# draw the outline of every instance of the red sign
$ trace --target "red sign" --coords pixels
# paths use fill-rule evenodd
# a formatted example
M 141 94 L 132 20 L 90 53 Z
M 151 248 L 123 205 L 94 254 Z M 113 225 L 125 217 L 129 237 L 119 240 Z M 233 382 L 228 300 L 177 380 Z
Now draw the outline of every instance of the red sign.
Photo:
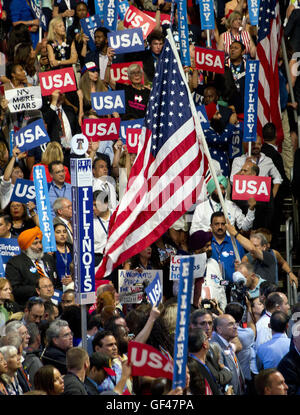
M 160 23 L 161 25 L 170 24 L 170 15 L 162 13 L 160 13 Z M 156 13 L 154 12 L 148 11 L 144 11 L 144 13 L 153 18 L 155 18 Z
M 173 362 L 172 362 L 156 349 L 149 345 L 131 341 L 128 346 L 128 363 L 132 363 L 132 376 L 148 376 L 156 378 L 161 377 L 171 379 L 173 379 Z
M 117 64 L 113 64 L 111 65 L 110 74 L 112 81 L 125 84 L 131 84 L 131 83 L 128 78 L 128 74 L 127 71 L 129 66 L 133 64 L 138 64 L 143 70 L 143 63 L 140 61 L 136 62 L 124 63 Z M 144 83 L 144 78 L 143 76 L 142 83 Z
M 74 71 L 72 66 L 68 68 L 60 69 L 52 71 L 43 72 L 39 72 L 40 85 L 41 89 L 42 96 L 51 95 L 55 90 L 59 90 L 62 93 L 73 91 L 77 90 L 77 86 Z
M 135 7 L 131 5 L 128 9 L 125 15 L 124 20 L 124 27 L 127 28 L 136 28 L 140 27 L 142 29 L 143 33 L 143 38 L 146 39 L 147 37 L 152 31 L 156 25 L 156 20 L 141 11 Z
M 224 73 L 225 68 L 224 70 L 225 53 L 224 51 L 220 51 L 213 49 L 203 48 L 199 47 L 195 47 L 195 60 L 196 68 L 199 69 L 209 71 L 209 72 Z
M 126 131 L 126 142 L 128 153 L 132 153 L 137 154 L 138 148 L 139 139 L 141 134 L 142 130 L 141 128 L 127 128 Z
M 84 119 L 81 126 L 82 132 L 89 140 L 94 142 L 101 141 L 118 140 L 119 138 L 120 122 L 120 118 L 101 118 L 99 119 Z
M 234 175 L 233 177 L 232 200 L 248 200 L 251 196 L 257 201 L 267 202 L 270 200 L 271 184 L 271 177 L 253 176 L 238 175 Z

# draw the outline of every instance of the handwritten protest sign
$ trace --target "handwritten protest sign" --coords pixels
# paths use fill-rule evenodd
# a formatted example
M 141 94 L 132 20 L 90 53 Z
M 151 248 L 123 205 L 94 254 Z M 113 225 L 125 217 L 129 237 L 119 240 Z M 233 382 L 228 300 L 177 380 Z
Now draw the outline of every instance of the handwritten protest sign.
M 270 200 L 271 188 L 271 177 L 253 176 L 238 175 L 234 175 L 233 177 L 232 200 L 247 200 L 252 196 L 256 201 L 267 202 Z
M 41 87 L 37 86 L 31 86 L 33 87 L 21 88 L 16 88 L 5 91 L 5 97 L 8 102 L 8 107 L 11 113 L 19 112 L 23 111 L 36 110 L 42 107 Z
M 145 292 L 144 288 L 155 279 L 157 272 L 161 282 L 161 286 L 163 286 L 162 279 L 162 270 L 145 270 L 141 273 L 134 270 L 126 271 L 128 270 L 118 270 L 119 285 L 120 301 L 123 304 L 128 304 L 141 303 L 144 298 L 145 300 Z

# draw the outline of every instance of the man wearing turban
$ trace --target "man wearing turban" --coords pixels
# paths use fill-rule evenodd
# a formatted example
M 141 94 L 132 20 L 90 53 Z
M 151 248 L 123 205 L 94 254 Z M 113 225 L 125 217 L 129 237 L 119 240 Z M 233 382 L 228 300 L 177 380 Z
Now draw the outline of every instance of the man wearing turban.
M 197 206 L 194 212 L 190 232 L 192 234 L 198 230 L 202 230 L 206 231 L 210 230 L 210 219 L 212 214 L 217 211 L 221 211 L 222 210 L 215 183 L 213 178 L 207 183 L 207 191 L 209 195 L 208 199 Z M 243 214 L 241 209 L 233 202 L 231 200 L 225 199 L 225 194 L 228 182 L 228 180 L 223 176 L 221 175 L 217 177 L 223 196 L 225 205 L 227 209 L 229 219 L 232 225 L 236 225 L 238 229 L 246 231 L 251 230 L 255 216 L 255 206 L 256 202 L 254 198 L 250 198 L 248 201 L 249 208 L 246 215 Z
M 54 259 L 51 255 L 43 252 L 42 239 L 43 235 L 39 227 L 36 227 L 25 230 L 18 236 L 18 243 L 22 253 L 13 257 L 7 262 L 5 276 L 11 283 L 15 300 L 21 307 L 24 307 L 28 299 L 33 296 L 36 296 L 36 286 L 37 280 L 41 277 L 45 277 L 49 278 L 57 289 L 61 289 L 61 283 L 57 276 Z

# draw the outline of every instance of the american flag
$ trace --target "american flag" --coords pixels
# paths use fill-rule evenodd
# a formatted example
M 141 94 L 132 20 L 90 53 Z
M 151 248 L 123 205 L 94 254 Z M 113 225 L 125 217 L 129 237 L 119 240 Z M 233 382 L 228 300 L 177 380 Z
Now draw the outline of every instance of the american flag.
M 258 122 L 257 129 L 260 136 L 262 135 L 262 128 L 266 123 L 271 122 L 275 124 L 279 141 L 283 140 L 283 132 L 281 120 L 279 93 L 278 57 L 282 32 L 280 17 L 279 4 L 278 0 L 264 0 L 260 2 L 258 31 L 257 58 L 260 62 L 258 93 Z
M 114 268 L 152 244 L 164 233 L 195 203 L 200 193 L 207 167 L 207 160 L 202 152 L 196 134 L 195 125 L 189 101 L 186 85 L 181 75 L 178 64 L 168 39 L 167 38 L 156 71 L 150 96 L 138 149 L 138 153 L 131 171 L 126 191 L 118 206 L 111 217 L 108 238 L 102 262 L 96 274 L 96 289 L 98 280 L 111 273 Z

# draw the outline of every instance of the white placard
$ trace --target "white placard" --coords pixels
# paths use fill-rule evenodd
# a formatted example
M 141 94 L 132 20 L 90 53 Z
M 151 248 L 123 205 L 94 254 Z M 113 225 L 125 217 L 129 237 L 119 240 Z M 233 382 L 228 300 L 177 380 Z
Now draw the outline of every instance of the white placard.
M 11 113 L 19 112 L 24 111 L 36 110 L 42 107 L 42 101 L 41 90 L 39 86 L 31 86 L 33 87 L 20 88 L 16 88 L 5 91 L 5 97 L 8 102 L 8 107 Z

